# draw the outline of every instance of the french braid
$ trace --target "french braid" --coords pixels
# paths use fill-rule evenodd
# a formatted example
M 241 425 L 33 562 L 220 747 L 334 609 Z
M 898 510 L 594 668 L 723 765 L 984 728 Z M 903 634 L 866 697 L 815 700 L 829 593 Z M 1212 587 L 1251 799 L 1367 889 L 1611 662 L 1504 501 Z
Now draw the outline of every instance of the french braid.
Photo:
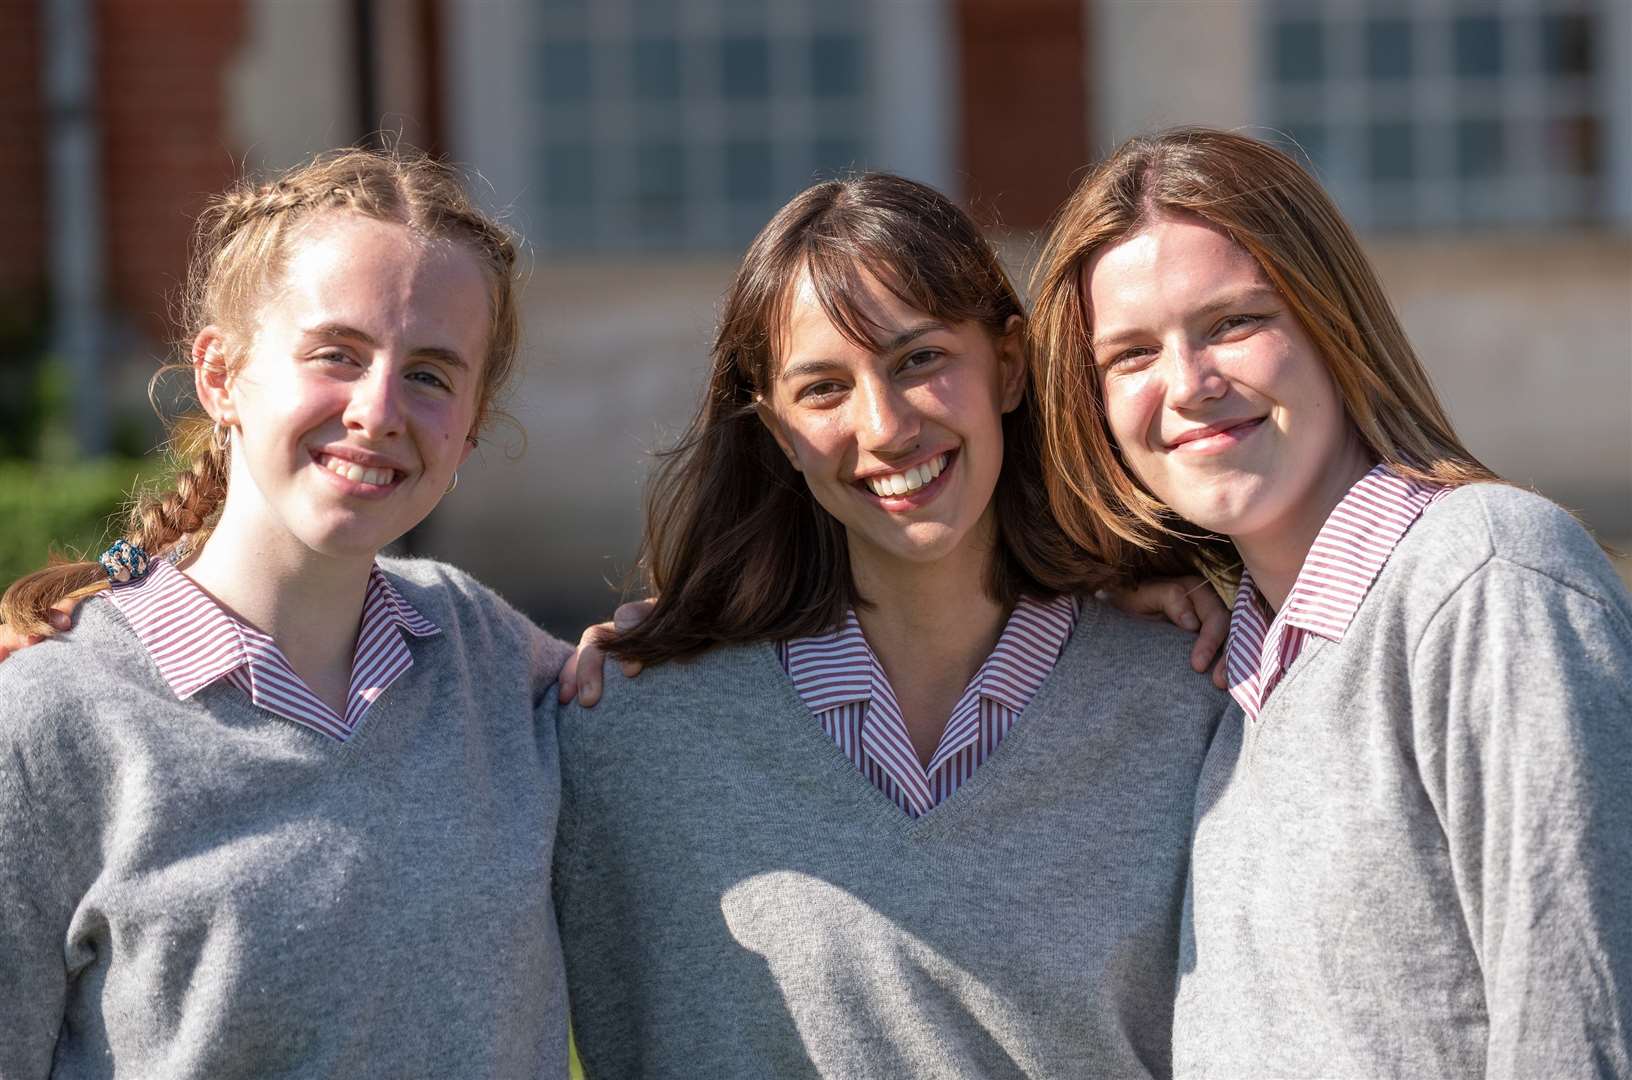
M 198 218 L 178 321 L 186 332 L 178 359 L 160 371 L 191 371 L 193 338 L 207 325 L 229 330 L 229 367 L 243 363 L 245 345 L 253 336 L 255 310 L 284 269 L 290 239 L 300 226 L 323 212 L 347 212 L 404 225 L 425 238 L 459 243 L 475 256 L 490 286 L 491 320 L 477 413 L 478 426 L 488 420 L 495 401 L 513 376 L 520 334 L 515 292 L 518 251 L 511 234 L 471 202 L 453 168 L 421 154 L 400 150 L 349 149 L 321 155 L 267 182 L 244 180 L 211 201 Z M 230 454 L 215 441 L 210 418 L 199 409 L 172 421 L 167 448 L 175 468 L 158 490 L 133 496 L 122 536 L 153 558 L 184 546 L 196 551 L 207 538 L 226 495 Z M 106 575 L 96 561 L 59 561 L 12 584 L 0 599 L 0 621 L 25 634 L 48 632 L 44 616 L 60 599 L 87 595 L 107 586 Z

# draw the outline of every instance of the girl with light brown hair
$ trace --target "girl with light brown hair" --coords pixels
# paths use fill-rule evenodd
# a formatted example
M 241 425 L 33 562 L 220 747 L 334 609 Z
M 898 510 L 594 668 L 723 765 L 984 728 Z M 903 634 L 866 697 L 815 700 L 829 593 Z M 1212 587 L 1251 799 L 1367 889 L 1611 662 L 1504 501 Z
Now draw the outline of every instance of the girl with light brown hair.
M 200 219 L 189 280 L 185 359 L 201 409 L 173 429 L 174 476 L 135 506 L 123 536 L 96 562 L 53 567 L 16 583 L 1 604 L 8 624 L 38 629 L 40 615 L 65 596 L 92 593 L 71 633 L 30 648 L 0 665 L 0 1032 L 0 1076 L 566 1075 L 566 1011 L 548 874 L 559 783 L 551 731 L 535 731 L 532 714 L 568 651 L 466 575 L 436 563 L 385 558 L 380 550 L 423 519 L 452 487 L 516 361 L 515 248 L 509 235 L 473 205 L 449 168 L 413 154 L 352 150 L 322 157 L 266 183 L 244 182 L 211 202 Z
M 1188 128 L 1129 141 L 1090 173 L 1059 215 L 1035 275 L 1034 324 L 1053 509 L 1072 539 L 1116 562 L 1185 558 L 1235 601 L 1226 664 L 1233 709 L 1210 750 L 1198 793 L 1174 1035 L 1176 1076 L 1632 1075 L 1632 805 L 1623 783 L 1632 766 L 1632 603 L 1602 553 L 1568 513 L 1499 480 L 1460 443 L 1360 246 L 1318 183 L 1281 151 L 1244 135 Z

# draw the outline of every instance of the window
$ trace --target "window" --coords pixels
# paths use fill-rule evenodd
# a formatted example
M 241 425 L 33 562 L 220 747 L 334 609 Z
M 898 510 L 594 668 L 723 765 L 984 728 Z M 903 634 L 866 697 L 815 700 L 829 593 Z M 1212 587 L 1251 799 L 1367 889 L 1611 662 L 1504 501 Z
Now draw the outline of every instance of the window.
M 867 166 L 877 138 L 874 116 L 877 93 L 870 80 L 871 21 L 866 0 L 789 0 L 777 3 L 713 0 L 680 4 L 653 0 L 551 0 L 530 10 L 531 42 L 525 50 L 528 131 L 518 132 L 530 170 L 531 225 L 542 250 L 610 251 L 656 249 L 729 250 L 740 248 L 787 198 L 819 177 Z
M 1360 5 L 1338 0 L 1267 0 L 1265 7 L 1265 114 L 1280 136 L 1306 158 L 1356 223 L 1371 227 L 1532 225 L 1602 221 L 1611 214 L 1606 140 L 1612 123 L 1609 61 L 1604 55 L 1610 0 L 1376 0 Z

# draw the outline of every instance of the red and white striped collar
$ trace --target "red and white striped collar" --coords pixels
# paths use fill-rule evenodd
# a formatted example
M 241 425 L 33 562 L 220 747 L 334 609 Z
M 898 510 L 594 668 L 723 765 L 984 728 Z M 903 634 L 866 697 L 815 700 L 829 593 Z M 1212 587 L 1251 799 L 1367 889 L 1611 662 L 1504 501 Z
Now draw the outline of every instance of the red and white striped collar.
M 1023 596 L 1015 607 L 994 648 L 969 685 L 975 696 L 990 699 L 1018 713 L 1023 710 L 1049 673 L 1069 637 L 1077 616 L 1076 598 L 1060 594 L 1042 601 Z M 866 640 L 853 608 L 837 631 L 789 641 L 784 644 L 785 666 L 802 700 L 813 713 L 889 695 L 887 676 Z
M 1319 532 L 1282 607 L 1267 625 L 1250 572 L 1244 570 L 1234 602 L 1226 664 L 1230 691 L 1251 717 L 1255 716 L 1276 681 L 1298 653 L 1304 632 L 1340 643 L 1363 600 L 1398 543 L 1427 506 L 1453 489 L 1425 484 L 1400 476 L 1381 463 L 1356 482 L 1333 510 Z
M 414 662 L 401 632 L 425 638 L 441 631 L 407 602 L 375 564 L 369 574 L 344 717 L 315 696 L 289 665 L 271 637 L 229 614 L 188 577 L 162 559 L 154 559 L 151 572 L 139 580 L 113 586 L 105 594 L 124 617 L 177 697 L 184 700 L 224 677 L 249 695 L 255 705 L 343 742 L 350 738 L 370 706 Z

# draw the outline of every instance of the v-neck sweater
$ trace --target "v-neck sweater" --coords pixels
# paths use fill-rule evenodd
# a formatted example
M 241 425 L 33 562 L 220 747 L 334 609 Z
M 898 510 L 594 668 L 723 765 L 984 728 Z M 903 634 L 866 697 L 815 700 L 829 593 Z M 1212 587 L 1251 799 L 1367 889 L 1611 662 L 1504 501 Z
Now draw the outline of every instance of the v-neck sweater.
M 0 1076 L 83 1078 L 130 1076 L 178 1078 L 431 1076 L 560 1078 L 566 1075 L 565 1002 L 548 876 L 559 789 L 552 728 L 535 729 L 535 711 L 568 651 L 467 575 L 429 561 L 381 560 L 393 586 L 442 633 L 408 640 L 414 663 L 382 693 L 345 743 L 258 707 L 225 679 L 180 700 L 113 603 L 85 603 L 73 631 L 18 654 L 0 669 Z
M 660 665 L 629 681 L 611 671 L 599 706 L 558 710 L 564 799 L 554 872 L 575 1035 L 590 1076 L 924 1078 L 1167 1074 L 1180 909 L 1196 777 L 1226 697 L 1187 667 L 1190 635 L 1089 602 L 1053 671 L 992 757 L 935 810 L 910 819 L 855 768 L 804 707 L 771 645 L 718 648 L 693 661 Z
M 1201 775 L 1174 1034 L 1175 1073 L 1182 1077 L 1632 1077 L 1632 598 L 1585 530 L 1559 507 L 1516 487 L 1465 485 L 1424 510 L 1391 553 L 1338 642 L 1312 635 L 1255 720 L 1231 707 Z

